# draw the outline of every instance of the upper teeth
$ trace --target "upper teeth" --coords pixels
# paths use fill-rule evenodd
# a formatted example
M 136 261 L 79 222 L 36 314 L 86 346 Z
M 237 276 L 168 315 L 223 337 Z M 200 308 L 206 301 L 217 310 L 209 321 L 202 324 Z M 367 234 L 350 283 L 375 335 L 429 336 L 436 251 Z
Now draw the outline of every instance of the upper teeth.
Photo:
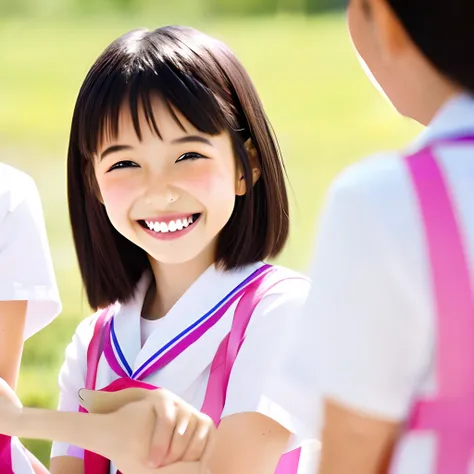
M 193 216 L 189 216 L 189 217 L 181 219 L 172 220 L 167 223 L 163 222 L 155 221 L 145 221 L 148 228 L 156 232 L 162 232 L 162 233 L 179 231 L 193 223 Z

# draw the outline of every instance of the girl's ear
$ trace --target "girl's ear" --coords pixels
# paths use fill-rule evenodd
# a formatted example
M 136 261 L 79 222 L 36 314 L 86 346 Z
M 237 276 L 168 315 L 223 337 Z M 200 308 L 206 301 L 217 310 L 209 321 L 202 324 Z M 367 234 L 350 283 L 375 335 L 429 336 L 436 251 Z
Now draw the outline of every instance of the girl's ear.
M 367 9 L 371 17 L 376 37 L 383 57 L 390 59 L 398 55 L 406 49 L 411 43 L 410 39 L 403 26 L 386 0 L 365 0 L 367 5 Z
M 244 146 L 248 155 L 250 164 L 252 170 L 252 174 L 253 186 L 257 182 L 261 175 L 261 170 L 259 166 L 259 158 L 258 153 L 252 142 L 250 137 L 244 144 Z M 245 195 L 247 191 L 246 185 L 242 170 L 239 167 L 237 175 L 236 190 L 236 195 L 241 196 Z

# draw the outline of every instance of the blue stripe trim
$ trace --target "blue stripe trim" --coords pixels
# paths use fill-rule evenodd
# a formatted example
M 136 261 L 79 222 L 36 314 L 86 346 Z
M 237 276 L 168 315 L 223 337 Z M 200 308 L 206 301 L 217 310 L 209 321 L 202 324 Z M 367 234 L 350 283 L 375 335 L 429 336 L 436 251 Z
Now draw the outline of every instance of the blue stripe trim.
M 262 271 L 262 268 L 269 265 L 264 265 L 256 270 L 223 298 L 220 302 L 215 305 L 214 307 L 198 320 L 183 331 L 168 343 L 159 350 L 145 362 L 132 374 L 132 379 L 138 376 L 140 372 L 144 370 L 150 363 L 156 359 L 162 354 L 171 346 L 176 342 L 186 335 L 205 320 L 209 317 L 215 312 L 229 299 L 244 286 L 253 279 L 255 275 Z
M 129 365 L 121 349 L 115 332 L 114 325 L 114 319 L 112 316 L 111 327 L 111 331 L 112 341 L 116 350 L 120 360 L 127 373 L 131 376 L 133 371 L 132 370 L 132 369 Z

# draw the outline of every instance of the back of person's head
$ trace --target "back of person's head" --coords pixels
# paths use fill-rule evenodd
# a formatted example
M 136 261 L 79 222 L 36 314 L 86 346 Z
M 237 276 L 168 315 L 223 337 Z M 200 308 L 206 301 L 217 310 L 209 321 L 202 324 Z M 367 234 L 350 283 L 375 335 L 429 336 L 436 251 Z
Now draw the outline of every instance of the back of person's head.
M 470 0 L 386 0 L 413 41 L 434 67 L 463 88 L 474 93 L 474 62 L 470 56 L 470 49 L 474 47 L 474 1 Z
M 469 49 L 474 43 L 474 30 L 472 26 L 474 15 L 474 1 L 468 0 L 348 0 L 348 25 L 354 45 L 373 78 L 400 113 L 411 117 L 425 124 L 429 123 L 440 107 L 456 90 L 463 89 L 474 93 L 474 62 L 470 60 Z
M 256 91 L 246 71 L 231 51 L 221 42 L 193 29 L 184 27 L 164 27 L 153 31 L 139 30 L 128 33 L 114 41 L 95 62 L 87 75 L 79 93 L 73 117 L 68 155 L 68 194 L 71 225 L 81 272 L 90 305 L 95 308 L 105 306 L 117 301 L 126 301 L 132 296 L 137 283 L 144 271 L 150 267 L 147 253 L 125 237 L 113 226 L 99 195 L 94 168 L 102 142 L 108 137 L 118 135 L 120 114 L 126 109 L 132 119 L 136 135 L 141 142 L 143 127 L 148 126 L 156 136 L 160 136 L 154 115 L 153 100 L 158 97 L 180 126 L 178 113 L 199 132 L 213 136 L 225 132 L 230 139 L 236 164 L 242 171 L 246 186 L 245 195 L 236 195 L 232 215 L 218 235 L 215 263 L 228 270 L 275 256 L 281 251 L 288 237 L 289 217 L 284 168 L 277 142 Z M 259 176 L 255 183 L 252 159 L 256 160 Z

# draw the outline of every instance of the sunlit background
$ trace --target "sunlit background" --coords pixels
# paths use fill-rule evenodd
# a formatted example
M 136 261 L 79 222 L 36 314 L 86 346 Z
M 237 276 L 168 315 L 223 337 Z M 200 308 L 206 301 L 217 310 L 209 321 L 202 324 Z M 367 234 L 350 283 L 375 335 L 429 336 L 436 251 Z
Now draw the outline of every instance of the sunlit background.
M 36 180 L 42 198 L 52 251 L 64 307 L 62 315 L 46 329 L 26 343 L 19 389 L 24 405 L 54 407 L 57 401 L 57 374 L 66 346 L 79 320 L 89 313 L 79 277 L 69 229 L 65 188 L 65 163 L 70 121 L 76 96 L 86 72 L 103 49 L 116 37 L 129 30 L 139 27 L 153 28 L 167 24 L 185 24 L 196 27 L 225 41 L 237 54 L 255 82 L 277 134 L 287 164 L 292 196 L 292 228 L 291 239 L 279 262 L 301 270 L 305 269 L 310 255 L 316 216 L 329 181 L 346 165 L 378 150 L 400 146 L 416 134 L 418 127 L 398 116 L 373 88 L 361 71 L 346 31 L 342 0 L 0 0 L 0 160 L 25 170 Z M 25 442 L 46 464 L 49 454 L 49 443 Z

